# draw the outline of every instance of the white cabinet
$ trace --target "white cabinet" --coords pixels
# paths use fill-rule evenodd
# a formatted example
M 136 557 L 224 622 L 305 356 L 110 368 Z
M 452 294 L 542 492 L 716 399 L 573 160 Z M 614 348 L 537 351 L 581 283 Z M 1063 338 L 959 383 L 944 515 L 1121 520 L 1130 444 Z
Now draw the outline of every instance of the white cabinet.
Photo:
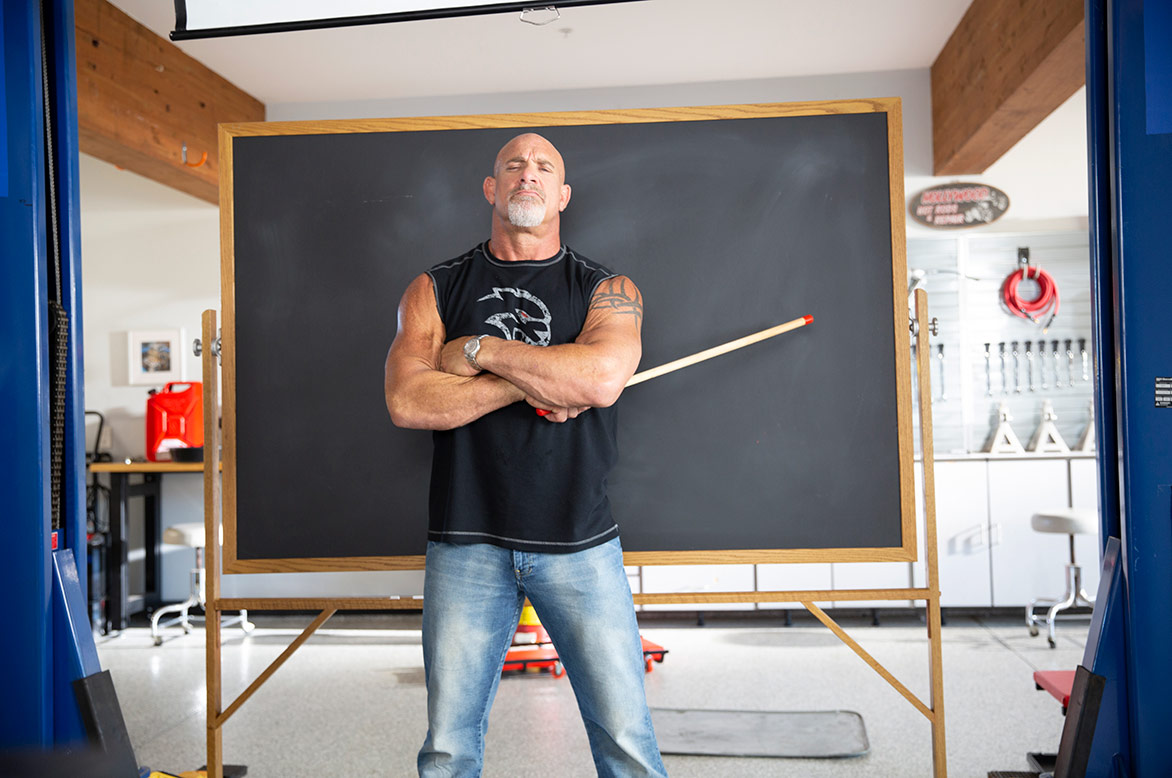
M 864 589 L 902 589 L 912 587 L 912 573 L 910 564 L 906 562 L 889 562 L 871 563 L 832 563 L 833 588 L 837 590 Z M 912 602 L 905 600 L 845 600 L 832 603 L 833 607 L 847 608 L 908 607 Z
M 829 590 L 834 587 L 830 563 L 797 563 L 793 564 L 757 564 L 757 591 L 784 591 Z M 804 609 L 800 602 L 762 603 L 757 607 L 764 610 L 773 609 Z M 827 607 L 830 603 L 820 602 L 819 607 Z
M 1070 471 L 1070 489 L 1071 507 L 1076 509 L 1093 510 L 1098 516 L 1099 496 L 1099 487 L 1097 463 L 1095 459 L 1071 459 L 1069 463 Z M 1099 537 L 1097 533 L 1092 535 L 1076 535 L 1076 559 L 1081 568 L 1082 580 L 1086 591 L 1093 599 L 1096 595 L 1101 568 Z
M 647 593 L 687 593 L 745 591 L 754 591 L 754 572 L 752 564 L 718 565 L 679 565 L 657 566 L 650 565 L 642 567 L 642 592 Z M 644 605 L 643 610 L 688 610 L 692 611 L 747 610 L 754 608 L 752 603 L 684 603 L 678 604 Z
M 990 533 L 993 539 L 992 560 L 993 606 L 1025 606 L 1031 599 L 1058 597 L 1064 590 L 1064 567 L 1069 557 L 1069 544 L 1067 535 L 1034 532 L 1029 521 L 1035 512 L 1069 506 L 1068 468 L 1066 459 L 988 461 Z
M 937 462 L 934 469 L 939 580 L 942 606 L 988 607 L 992 605 L 991 558 L 988 464 L 983 460 Z M 922 562 L 916 565 L 917 586 L 926 586 L 926 569 Z M 924 548 L 924 541 L 921 533 L 920 548 Z M 922 533 L 923 522 L 922 515 L 919 521 Z M 926 556 L 921 549 L 921 560 Z

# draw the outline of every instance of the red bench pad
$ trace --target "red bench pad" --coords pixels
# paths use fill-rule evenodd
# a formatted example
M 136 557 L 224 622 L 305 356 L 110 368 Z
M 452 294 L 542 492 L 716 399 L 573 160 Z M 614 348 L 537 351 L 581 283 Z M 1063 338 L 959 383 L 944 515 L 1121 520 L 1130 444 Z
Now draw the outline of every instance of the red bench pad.
M 1033 675 L 1037 687 L 1048 692 L 1061 703 L 1064 709 L 1068 706 L 1076 670 L 1055 670 L 1053 671 L 1036 671 Z

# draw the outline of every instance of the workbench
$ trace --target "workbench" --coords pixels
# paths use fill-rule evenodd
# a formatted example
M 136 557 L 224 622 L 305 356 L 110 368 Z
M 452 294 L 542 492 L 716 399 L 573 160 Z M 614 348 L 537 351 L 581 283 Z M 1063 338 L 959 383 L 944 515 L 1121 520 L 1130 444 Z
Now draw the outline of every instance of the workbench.
M 163 475 L 169 473 L 203 473 L 203 463 L 133 461 L 92 463 L 89 472 L 109 474 L 110 482 L 109 534 L 104 547 L 105 605 L 101 632 L 105 634 L 125 629 L 132 614 L 159 607 L 162 603 L 161 558 L 161 483 Z M 131 595 L 129 591 L 129 509 L 129 500 L 133 497 L 144 497 L 144 528 L 145 580 L 143 593 Z M 140 482 L 131 483 L 130 477 L 136 474 L 143 476 Z

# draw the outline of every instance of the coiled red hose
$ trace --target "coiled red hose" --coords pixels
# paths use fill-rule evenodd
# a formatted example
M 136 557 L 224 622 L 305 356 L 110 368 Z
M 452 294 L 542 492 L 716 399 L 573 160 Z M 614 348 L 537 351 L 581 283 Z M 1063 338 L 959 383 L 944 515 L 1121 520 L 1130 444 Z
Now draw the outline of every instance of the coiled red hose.
M 1003 301 L 1012 314 L 1039 324 L 1042 316 L 1049 314 L 1049 318 L 1044 326 L 1048 328 L 1058 313 L 1060 304 L 1058 286 L 1053 277 L 1045 271 L 1031 266 L 1010 273 L 1004 280 L 1001 291 Z M 1018 293 L 1018 286 L 1026 277 L 1038 283 L 1039 293 L 1036 298 L 1028 300 L 1022 298 Z

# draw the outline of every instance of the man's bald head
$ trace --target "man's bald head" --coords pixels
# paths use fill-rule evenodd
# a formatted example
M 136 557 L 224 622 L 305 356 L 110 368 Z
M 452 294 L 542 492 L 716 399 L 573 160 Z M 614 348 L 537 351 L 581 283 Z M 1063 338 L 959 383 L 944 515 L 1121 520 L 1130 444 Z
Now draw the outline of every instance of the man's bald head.
M 565 172 L 564 161 L 557 149 L 549 140 L 537 133 L 523 133 L 513 138 L 502 147 L 495 158 L 493 169 L 493 177 L 499 177 L 502 166 L 509 161 L 519 161 L 532 157 L 548 161 L 559 174 L 559 183 L 565 183 Z

